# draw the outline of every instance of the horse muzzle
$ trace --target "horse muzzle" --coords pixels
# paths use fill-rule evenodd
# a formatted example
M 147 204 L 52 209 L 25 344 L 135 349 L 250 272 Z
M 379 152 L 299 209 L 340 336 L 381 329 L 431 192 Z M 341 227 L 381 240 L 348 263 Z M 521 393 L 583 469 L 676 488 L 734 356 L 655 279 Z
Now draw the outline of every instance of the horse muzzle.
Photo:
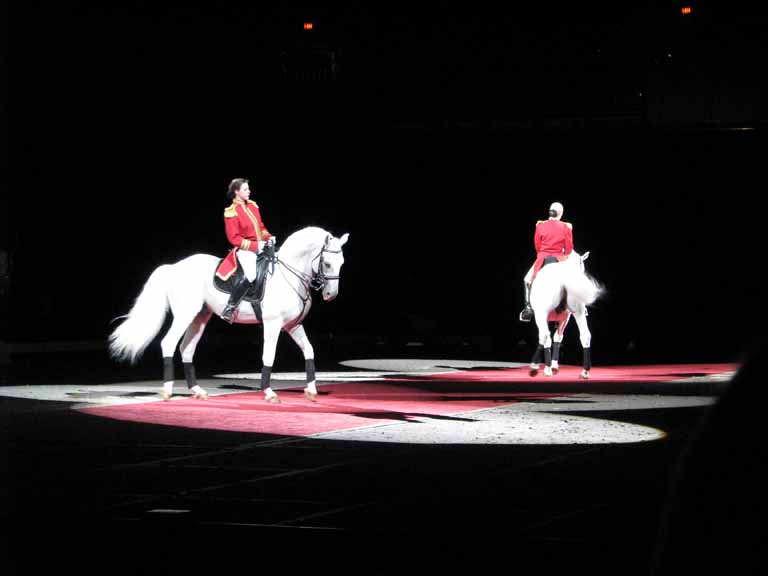
M 323 290 L 322 294 L 324 301 L 328 302 L 332 301 L 336 298 L 338 294 L 338 290 L 331 291 L 329 290 Z

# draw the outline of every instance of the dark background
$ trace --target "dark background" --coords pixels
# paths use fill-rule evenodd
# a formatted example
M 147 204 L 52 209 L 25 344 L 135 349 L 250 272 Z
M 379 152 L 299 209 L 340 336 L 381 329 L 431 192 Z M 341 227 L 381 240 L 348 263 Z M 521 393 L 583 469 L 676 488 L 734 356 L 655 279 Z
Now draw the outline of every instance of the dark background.
M 329 304 L 317 301 L 305 324 L 321 359 L 406 355 L 527 361 L 535 340 L 535 326 L 516 321 L 523 302 L 521 278 L 534 259 L 532 231 L 553 200 L 565 204 L 565 220 L 573 223 L 577 251 L 591 251 L 588 269 L 608 290 L 590 314 L 595 364 L 737 360 L 754 337 L 763 292 L 756 275 L 764 248 L 763 177 L 764 88 L 758 25 L 747 3 L 657 1 L 624 3 L 429 4 L 399 3 L 218 3 L 200 8 L 184 2 L 17 2 L 9 8 L 8 205 L 1 226 L 11 265 L 4 279 L 4 339 L 22 343 L 105 341 L 113 318 L 127 312 L 153 268 L 201 251 L 223 256 L 228 248 L 223 229 L 226 185 L 233 177 L 247 177 L 268 228 L 282 240 L 303 226 L 319 225 L 338 235 L 350 232 L 339 299 Z M 198 352 L 204 369 L 221 370 L 240 358 L 258 370 L 260 329 L 212 322 Z M 306 62 L 334 53 L 334 73 L 315 80 Z M 575 328 L 566 337 L 565 362 L 580 361 Z M 291 344 L 278 349 L 277 369 L 301 359 Z M 300 30 L 305 19 L 316 23 L 312 33 Z M 680 16 L 681 4 L 693 6 L 691 17 Z

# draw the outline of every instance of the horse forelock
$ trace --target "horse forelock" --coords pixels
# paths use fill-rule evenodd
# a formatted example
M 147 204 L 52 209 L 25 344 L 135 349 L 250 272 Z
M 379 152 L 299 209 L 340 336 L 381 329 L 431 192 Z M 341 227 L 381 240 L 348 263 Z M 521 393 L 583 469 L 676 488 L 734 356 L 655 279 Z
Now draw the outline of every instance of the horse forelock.
M 342 244 L 340 239 L 335 237 L 331 235 L 328 240 L 328 248 L 331 250 L 338 251 L 342 250 Z

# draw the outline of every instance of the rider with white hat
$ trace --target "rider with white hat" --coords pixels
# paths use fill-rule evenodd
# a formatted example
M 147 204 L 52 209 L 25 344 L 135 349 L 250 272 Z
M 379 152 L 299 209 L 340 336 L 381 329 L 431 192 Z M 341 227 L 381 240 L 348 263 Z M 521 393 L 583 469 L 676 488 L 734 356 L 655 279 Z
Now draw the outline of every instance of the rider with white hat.
M 537 254 L 537 259 L 524 278 L 525 296 L 525 308 L 520 312 L 519 321 L 528 322 L 533 318 L 533 311 L 529 302 L 529 298 L 531 285 L 536 275 L 543 265 L 552 261 L 551 258 L 557 261 L 561 261 L 568 257 L 573 249 L 572 225 L 561 220 L 564 210 L 563 205 L 559 202 L 553 202 L 549 208 L 549 216 L 547 220 L 537 222 L 534 237 L 534 244 Z

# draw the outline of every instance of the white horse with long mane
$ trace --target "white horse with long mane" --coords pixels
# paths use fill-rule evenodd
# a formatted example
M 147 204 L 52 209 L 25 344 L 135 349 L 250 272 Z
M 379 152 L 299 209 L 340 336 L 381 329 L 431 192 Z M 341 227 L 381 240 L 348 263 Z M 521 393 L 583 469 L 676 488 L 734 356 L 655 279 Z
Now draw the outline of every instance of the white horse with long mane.
M 173 322 L 161 341 L 164 371 L 161 395 L 165 401 L 171 398 L 174 382 L 173 357 L 178 344 L 188 387 L 195 398 L 207 399 L 209 394 L 196 383 L 193 359 L 195 350 L 213 313 L 220 316 L 230 296 L 214 287 L 214 277 L 220 258 L 207 254 L 195 254 L 172 264 L 161 265 L 152 272 L 124 321 L 109 335 L 109 352 L 114 359 L 135 363 L 162 328 L 169 307 L 173 315 Z M 268 402 L 279 402 L 279 398 L 269 385 L 280 330 L 287 332 L 303 352 L 306 369 L 306 387 L 303 394 L 310 400 L 315 401 L 317 394 L 315 378 L 314 351 L 302 324 L 311 306 L 311 290 L 320 290 L 325 301 L 332 301 L 338 294 L 341 268 L 344 261 L 342 248 L 350 234 L 337 238 L 322 228 L 308 227 L 289 235 L 280 248 L 273 271 L 266 279 L 261 304 L 264 343 L 262 359 L 261 388 Z M 242 301 L 235 322 L 242 324 L 257 324 L 259 320 L 250 303 Z
M 572 314 L 578 327 L 583 353 L 583 367 L 580 377 L 587 380 L 591 366 L 591 334 L 587 320 L 587 307 L 595 302 L 605 289 L 585 272 L 584 261 L 590 256 L 588 251 L 582 256 L 573 250 L 567 259 L 548 264 L 540 269 L 531 287 L 530 302 L 538 331 L 538 344 L 529 368 L 531 377 L 538 373 L 542 353 L 544 355 L 545 375 L 550 376 L 559 369 L 559 347 L 566 326 Z M 548 321 L 556 315 L 555 311 L 564 304 L 563 313 L 556 318 L 558 322 L 554 337 L 555 351 L 553 355 L 553 340 L 549 330 Z

